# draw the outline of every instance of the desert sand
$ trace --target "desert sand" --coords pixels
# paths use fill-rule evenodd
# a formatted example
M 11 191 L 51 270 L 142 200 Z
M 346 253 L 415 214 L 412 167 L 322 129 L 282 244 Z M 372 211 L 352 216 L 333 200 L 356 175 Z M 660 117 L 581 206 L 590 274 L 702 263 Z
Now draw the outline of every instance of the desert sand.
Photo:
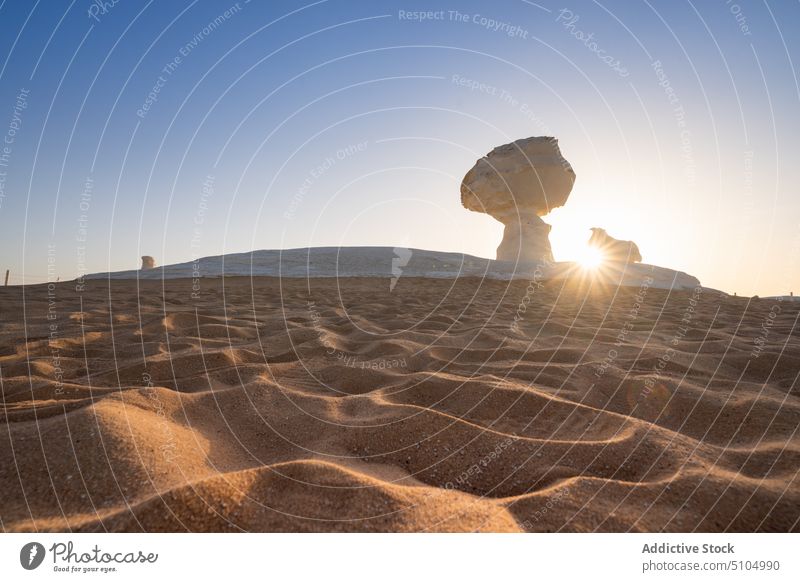
M 91 280 L 78 292 L 74 283 L 0 288 L 0 363 L 3 415 L 0 431 L 0 524 L 5 531 L 793 531 L 800 529 L 800 402 L 797 381 L 800 370 L 799 302 L 730 297 L 708 289 L 671 291 L 654 288 L 474 279 L 401 278 L 391 290 L 387 278 L 280 279 L 275 277 L 113 281 Z

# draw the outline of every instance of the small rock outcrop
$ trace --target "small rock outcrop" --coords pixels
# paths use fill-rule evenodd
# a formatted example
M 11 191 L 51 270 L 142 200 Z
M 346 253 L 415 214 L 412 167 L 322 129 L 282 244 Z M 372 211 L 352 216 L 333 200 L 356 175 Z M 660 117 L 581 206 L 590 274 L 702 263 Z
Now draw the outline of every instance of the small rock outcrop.
M 156 264 L 155 263 L 155 259 L 151 256 L 141 256 L 142 261 L 141 270 L 146 270 L 155 268 Z
M 540 218 L 553 209 L 565 205 L 576 177 L 571 165 L 562 156 L 556 139 L 552 137 L 530 137 L 497 147 L 476 162 L 474 166 L 465 176 L 461 185 L 461 200 L 464 207 L 470 210 L 488 214 L 505 225 L 503 238 L 497 250 L 497 260 L 526 262 L 553 261 L 553 256 L 549 240 L 550 226 Z
M 632 241 L 625 241 L 616 239 L 610 236 L 603 228 L 590 228 L 592 234 L 588 242 L 589 245 L 598 249 L 602 252 L 604 261 L 608 262 L 627 263 L 637 263 L 643 261 L 638 246 Z

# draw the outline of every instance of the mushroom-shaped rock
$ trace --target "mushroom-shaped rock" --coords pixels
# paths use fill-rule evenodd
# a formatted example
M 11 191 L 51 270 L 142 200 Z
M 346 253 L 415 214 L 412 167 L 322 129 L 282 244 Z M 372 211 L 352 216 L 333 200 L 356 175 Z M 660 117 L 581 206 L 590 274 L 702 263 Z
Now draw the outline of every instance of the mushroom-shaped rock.
M 505 261 L 553 261 L 549 239 L 550 225 L 546 224 L 540 217 L 565 204 L 571 191 L 576 176 L 569 163 L 562 157 L 556 137 L 531 137 L 497 147 L 476 162 L 474 166 L 465 176 L 461 185 L 461 198 L 463 206 L 470 210 L 488 214 L 505 225 L 504 236 L 497 250 L 497 259 Z
M 155 268 L 155 259 L 151 256 L 141 256 L 142 261 L 141 270 L 146 270 Z
M 641 262 L 642 258 L 638 246 L 632 241 L 625 241 L 616 239 L 610 236 L 604 229 L 595 227 L 590 229 L 592 233 L 588 243 L 602 252 L 604 260 L 609 262 L 630 263 Z

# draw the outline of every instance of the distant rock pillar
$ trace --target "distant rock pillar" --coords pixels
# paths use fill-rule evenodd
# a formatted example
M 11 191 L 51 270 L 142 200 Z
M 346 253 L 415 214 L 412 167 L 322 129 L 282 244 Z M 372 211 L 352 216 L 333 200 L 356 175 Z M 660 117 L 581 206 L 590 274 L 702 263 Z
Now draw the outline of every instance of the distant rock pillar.
M 141 270 L 146 270 L 155 268 L 156 264 L 155 263 L 155 259 L 151 256 L 141 256 L 142 261 Z

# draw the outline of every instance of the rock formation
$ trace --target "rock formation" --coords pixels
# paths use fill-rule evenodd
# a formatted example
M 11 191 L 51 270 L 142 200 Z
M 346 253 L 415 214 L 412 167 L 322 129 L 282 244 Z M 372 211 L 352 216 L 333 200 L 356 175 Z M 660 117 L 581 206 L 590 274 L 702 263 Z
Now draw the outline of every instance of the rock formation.
M 155 259 L 151 256 L 141 256 L 142 261 L 141 270 L 146 270 L 155 268 Z
M 638 247 L 633 241 L 624 241 L 613 238 L 602 228 L 591 228 L 592 234 L 588 242 L 590 246 L 597 248 L 602 252 L 604 260 L 608 262 L 633 263 L 643 261 Z
M 540 218 L 554 208 L 562 206 L 566 203 L 576 177 L 570 165 L 562 156 L 556 139 L 552 137 L 531 137 L 497 147 L 476 162 L 475 166 L 465 175 L 461 185 L 461 198 L 463 206 L 470 210 L 488 214 L 505 225 L 503 238 L 497 250 L 496 260 L 528 262 L 553 261 L 549 238 L 550 226 Z

